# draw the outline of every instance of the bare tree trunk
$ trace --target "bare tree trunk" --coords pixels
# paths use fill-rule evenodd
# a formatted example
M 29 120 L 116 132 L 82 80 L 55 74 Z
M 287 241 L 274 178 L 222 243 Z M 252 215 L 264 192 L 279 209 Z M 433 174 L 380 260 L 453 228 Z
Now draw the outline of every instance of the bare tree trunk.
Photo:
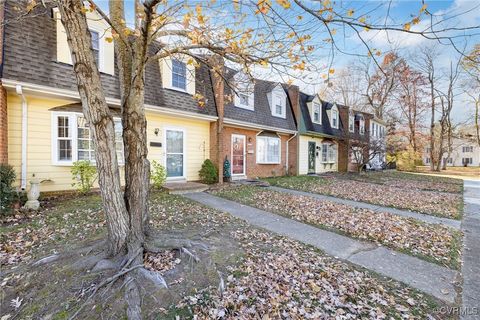
M 148 204 L 150 169 L 150 164 L 147 158 L 148 151 L 146 130 L 147 125 L 144 107 L 145 69 L 148 45 L 148 32 L 151 21 L 148 17 L 142 21 L 142 36 L 135 39 L 132 48 L 121 41 L 115 41 L 115 48 L 118 59 L 121 89 L 123 137 L 125 154 L 125 186 L 124 199 L 129 216 L 130 230 L 128 240 L 128 247 L 129 255 L 137 255 L 137 260 L 143 257 L 138 253 L 142 252 L 145 239 L 145 229 L 148 219 Z M 110 9 L 113 25 L 124 27 L 125 15 L 123 1 L 110 0 Z M 144 10 L 151 10 L 146 6 Z
M 122 195 L 115 145 L 115 135 L 113 119 L 109 111 L 103 91 L 99 73 L 91 49 L 91 36 L 88 28 L 82 0 L 62 0 L 58 7 L 61 14 L 61 19 L 66 31 L 79 92 L 82 103 L 83 112 L 91 128 L 96 152 L 96 163 L 99 174 L 99 182 L 104 212 L 107 217 L 108 241 L 108 253 L 113 256 L 124 252 L 126 248 L 126 241 L 128 233 L 128 219 L 127 212 Z
M 480 105 L 480 93 L 478 97 L 478 98 L 475 102 L 475 114 L 474 119 L 476 130 L 476 138 L 478 146 L 480 147 L 480 122 L 479 118 L 480 114 L 479 115 L 480 109 L 479 111 Z

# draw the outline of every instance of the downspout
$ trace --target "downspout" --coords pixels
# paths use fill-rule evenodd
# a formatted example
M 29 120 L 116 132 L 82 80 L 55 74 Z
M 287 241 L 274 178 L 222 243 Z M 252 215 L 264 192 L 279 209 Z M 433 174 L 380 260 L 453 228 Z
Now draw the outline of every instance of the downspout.
M 27 114 L 28 111 L 27 106 L 27 101 L 23 93 L 22 85 L 16 85 L 16 93 L 21 97 L 22 103 L 22 123 L 21 156 L 21 189 L 26 191 L 27 168 L 27 130 L 28 126 L 27 119 L 28 121 Z
M 297 136 L 298 132 L 295 132 L 295 133 L 292 137 L 287 140 L 286 145 L 286 162 L 285 166 L 286 170 L 286 173 L 289 174 L 289 169 L 288 165 L 289 161 L 289 142 L 294 138 Z

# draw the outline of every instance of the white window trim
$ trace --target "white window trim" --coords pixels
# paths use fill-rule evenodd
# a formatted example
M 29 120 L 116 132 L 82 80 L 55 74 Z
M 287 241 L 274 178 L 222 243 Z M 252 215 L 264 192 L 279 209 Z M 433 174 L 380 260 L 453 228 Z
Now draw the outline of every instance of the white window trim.
M 241 94 L 246 95 L 248 98 L 249 104 L 247 105 L 241 103 L 241 100 L 238 94 L 236 93 L 234 93 L 234 106 L 240 108 L 252 111 L 254 111 L 254 101 L 253 103 L 254 98 L 254 94 L 252 93 L 247 93 L 241 89 L 240 88 L 238 93 Z M 250 102 L 252 99 L 252 103 L 250 106 Z
M 171 126 L 173 127 L 164 127 L 163 132 L 163 165 L 165 169 L 166 174 L 167 172 L 167 138 L 166 133 L 168 130 L 171 131 L 179 131 L 183 132 L 183 175 L 181 176 L 171 177 L 167 177 L 166 180 L 169 181 L 182 180 L 186 180 L 187 177 L 186 172 L 187 156 L 186 143 L 187 139 L 186 138 L 186 129 L 181 127 L 177 127 Z
M 99 63 L 98 68 L 101 73 L 107 73 L 105 70 L 105 42 L 102 36 L 103 35 L 104 36 L 105 31 L 93 26 L 88 26 L 88 29 L 92 31 L 97 32 L 99 36 Z
M 352 134 L 355 130 L 355 122 L 354 115 L 351 113 L 349 113 L 349 132 L 352 132 Z
M 363 119 L 359 120 L 359 133 L 362 135 L 366 134 L 365 133 L 365 121 L 366 120 Z
M 276 92 L 273 92 L 272 97 L 272 115 L 276 117 L 283 118 L 285 119 L 286 117 L 286 97 L 280 93 Z M 282 111 L 280 114 L 276 112 L 276 106 L 275 100 L 277 100 L 278 99 L 282 101 L 281 108 L 282 106 Z
M 187 93 L 188 85 L 188 72 L 189 72 L 187 63 L 184 61 L 180 59 L 172 58 L 171 61 L 171 68 L 170 72 L 171 82 L 170 80 L 171 85 L 171 89 L 182 92 Z M 185 66 L 185 89 L 178 87 L 174 86 L 173 81 L 173 65 L 174 61 L 177 61 L 184 64 Z
M 282 160 L 282 141 L 280 137 L 261 136 L 258 136 L 257 134 L 256 141 L 256 163 L 259 164 L 281 164 Z M 279 158 L 278 162 L 260 162 L 258 158 L 258 154 L 259 154 L 258 150 L 259 146 L 258 141 L 259 138 L 264 139 L 266 138 L 268 141 L 269 137 L 271 139 L 278 139 L 279 141 Z
M 58 166 L 73 166 L 74 162 L 78 161 L 78 138 L 77 117 L 84 117 L 83 113 L 73 112 L 58 112 L 54 111 L 56 112 L 51 112 L 51 161 L 53 165 Z M 69 130 L 71 133 L 72 144 L 71 142 L 72 150 L 72 160 L 59 160 L 58 157 L 58 142 L 57 144 L 58 137 L 57 118 L 61 116 L 68 117 L 69 121 Z M 124 158 L 122 159 L 117 159 L 119 165 L 124 165 Z M 114 121 L 121 121 L 121 119 L 117 117 L 113 117 Z M 96 161 L 91 161 L 92 164 L 96 164 Z
M 339 113 L 337 109 L 333 109 L 333 107 L 331 111 L 332 117 L 332 124 L 331 124 L 333 128 L 338 129 L 339 127 Z M 336 125 L 333 124 L 334 119 L 336 120 Z M 334 118 L 334 114 L 336 114 L 336 117 Z
M 320 103 L 316 102 L 312 102 L 312 122 L 321 125 L 322 121 L 322 105 Z M 319 120 L 318 122 L 314 120 L 315 108 L 317 105 L 319 109 Z

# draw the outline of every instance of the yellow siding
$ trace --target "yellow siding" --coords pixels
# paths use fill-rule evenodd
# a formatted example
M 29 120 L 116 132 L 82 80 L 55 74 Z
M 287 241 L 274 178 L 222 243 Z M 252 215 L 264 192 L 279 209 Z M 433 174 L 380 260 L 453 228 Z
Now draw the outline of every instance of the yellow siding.
M 27 157 L 27 185 L 33 174 L 40 180 L 46 180 L 41 185 L 41 191 L 51 191 L 72 189 L 71 166 L 53 165 L 52 160 L 52 150 L 51 113 L 49 109 L 58 106 L 72 103 L 73 101 L 48 98 L 42 98 L 27 96 L 28 112 Z M 168 127 L 177 127 L 185 130 L 186 140 L 185 164 L 186 176 L 188 180 L 198 180 L 198 172 L 204 160 L 208 157 L 209 143 L 209 122 L 204 120 L 190 120 L 177 117 L 166 116 L 148 111 L 147 115 L 148 127 L 148 142 L 153 141 L 163 142 L 163 128 Z M 9 142 L 8 149 L 9 163 L 14 166 L 18 178 L 16 184 L 20 186 L 21 159 L 22 111 L 21 101 L 16 94 L 8 93 L 8 128 Z M 149 147 L 149 160 L 155 159 L 164 165 L 164 153 L 162 148 L 154 147 Z M 160 133 L 156 137 L 154 132 L 155 128 L 159 128 Z
M 308 174 L 308 142 L 311 141 L 316 143 L 316 146 L 320 146 L 324 139 L 320 138 L 303 135 L 300 135 L 299 140 L 298 160 L 299 170 L 300 175 Z M 337 167 L 338 165 L 338 147 L 337 149 L 337 159 L 336 163 L 332 165 L 328 164 L 321 163 L 321 150 L 317 150 L 318 154 L 316 157 L 315 166 L 315 173 L 319 173 L 333 171 L 338 171 Z
M 88 26 L 91 30 L 98 32 L 100 37 L 100 52 L 102 55 L 100 58 L 100 71 L 113 75 L 114 73 L 114 43 L 106 41 L 107 38 L 112 38 L 111 30 L 110 26 L 106 23 L 96 11 L 92 12 L 89 11 L 86 13 Z M 65 30 L 60 17 L 58 10 L 55 10 L 55 14 L 57 33 L 56 31 L 57 37 L 56 36 L 57 44 L 57 61 L 69 64 L 72 64 L 72 60 Z

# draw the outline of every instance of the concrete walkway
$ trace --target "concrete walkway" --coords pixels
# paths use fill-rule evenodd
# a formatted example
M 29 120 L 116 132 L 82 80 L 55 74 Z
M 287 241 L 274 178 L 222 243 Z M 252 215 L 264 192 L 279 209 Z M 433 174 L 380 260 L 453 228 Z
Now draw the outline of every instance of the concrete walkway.
M 471 320 L 476 319 L 480 319 L 480 181 L 468 180 L 464 180 L 464 216 L 462 225 L 462 229 L 464 233 L 463 262 L 462 270 L 463 280 L 462 305 L 464 314 L 461 318 Z
M 316 247 L 330 255 L 344 259 L 388 277 L 400 281 L 449 303 L 453 303 L 456 295 L 453 284 L 456 276 L 456 271 L 410 256 L 400 253 L 372 243 L 359 241 L 351 238 L 327 231 L 287 218 L 205 193 L 193 193 L 183 195 L 190 199 L 245 220 L 251 224 Z
M 344 199 L 336 197 L 301 191 L 271 186 L 269 189 L 281 192 L 284 192 L 292 194 L 312 197 L 316 198 L 320 200 L 326 200 L 340 204 L 344 204 L 360 208 L 369 209 L 378 212 L 386 212 L 400 216 L 414 218 L 418 220 L 423 221 L 427 223 L 438 224 L 442 224 L 451 228 L 460 229 L 461 225 L 461 221 L 457 220 L 433 216 L 431 215 L 418 213 L 416 212 L 381 206 L 352 200 Z

